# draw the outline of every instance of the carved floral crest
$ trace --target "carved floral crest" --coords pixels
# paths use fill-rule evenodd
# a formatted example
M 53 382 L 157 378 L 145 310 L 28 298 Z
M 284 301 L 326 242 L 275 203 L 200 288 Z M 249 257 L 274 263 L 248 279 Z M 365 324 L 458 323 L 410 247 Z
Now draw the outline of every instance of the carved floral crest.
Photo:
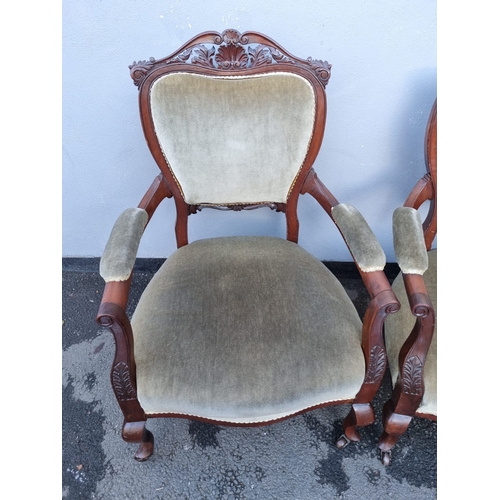
M 324 87 L 329 81 L 331 65 L 327 62 L 310 58 L 306 60 L 296 58 L 287 53 L 283 49 L 279 48 L 269 39 L 268 44 L 256 43 L 251 42 L 252 38 L 251 34 L 240 34 L 237 30 L 229 29 L 220 34 L 214 34 L 213 42 L 216 46 L 207 46 L 202 43 L 196 43 L 196 38 L 192 40 L 192 44 L 180 50 L 167 58 L 156 60 L 152 59 L 136 62 L 129 66 L 135 85 L 140 86 L 146 77 L 152 70 L 164 65 L 179 64 L 195 65 L 216 70 L 233 71 L 254 68 L 277 63 L 294 64 L 306 68 L 314 73 Z M 259 34 L 259 39 L 266 38 Z M 258 38 L 254 35 L 254 41 Z

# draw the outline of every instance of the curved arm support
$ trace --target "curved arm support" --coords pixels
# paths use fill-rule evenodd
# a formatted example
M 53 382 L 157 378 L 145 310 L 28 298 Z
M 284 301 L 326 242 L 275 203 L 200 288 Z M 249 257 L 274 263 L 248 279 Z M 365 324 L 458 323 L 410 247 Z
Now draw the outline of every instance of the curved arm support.
M 384 290 L 394 295 L 386 276 L 383 271 L 385 264 L 385 254 L 378 241 L 361 214 L 353 206 L 350 210 L 348 205 L 340 205 L 338 201 L 318 177 L 315 171 L 311 169 L 301 189 L 301 194 L 307 193 L 314 197 L 338 227 L 351 253 L 366 287 L 372 299 Z M 374 249 L 376 257 L 367 257 L 372 266 L 367 265 L 362 267 L 358 261 L 361 254 L 370 255 L 370 247 Z M 354 236 L 348 236 L 350 222 L 358 226 L 353 232 Z M 335 220 L 332 214 L 333 210 L 340 210 L 339 222 Z M 397 299 L 393 296 L 390 301 L 395 300 L 399 307 Z M 368 244 L 364 242 L 364 236 L 369 240 Z M 350 247 L 347 238 L 354 248 Z
M 126 209 L 118 218 L 114 225 L 100 261 L 100 274 L 106 282 L 125 281 L 129 279 L 131 275 L 142 235 L 150 219 L 161 201 L 166 197 L 171 197 L 172 194 L 162 174 L 159 174 L 155 179 L 137 208 Z
M 351 205 L 345 204 L 339 204 L 331 209 L 331 214 L 332 218 L 339 229 L 355 261 L 361 271 L 366 272 L 380 271 L 384 269 L 386 262 L 385 254 L 380 244 L 366 221 L 357 209 Z
M 400 373 L 403 379 L 403 385 L 409 387 L 408 390 L 402 390 L 407 394 L 419 396 L 423 396 L 423 368 L 428 351 L 433 337 L 435 322 L 435 310 L 429 298 L 425 285 L 423 277 L 419 275 L 411 274 L 403 274 L 403 278 L 409 301 L 410 308 L 412 313 L 416 318 L 415 326 L 402 347 L 399 355 Z
M 426 174 L 416 184 L 403 204 L 404 207 L 409 207 L 417 209 L 426 201 L 430 201 L 429 211 L 423 224 L 424 237 L 427 250 L 430 250 L 433 241 L 437 232 L 437 220 L 436 197 L 436 190 L 432 178 L 430 174 Z
M 379 388 L 387 366 L 387 358 L 385 344 L 383 336 L 383 326 L 387 316 L 398 311 L 400 307 L 400 303 L 390 287 L 378 293 L 370 302 L 363 320 L 362 337 L 362 346 L 365 358 L 366 368 L 364 381 L 362 386 L 355 399 L 354 403 L 358 404 L 371 402 Z
M 144 229 L 161 201 L 166 197 L 170 198 L 172 194 L 162 174 L 159 174 L 155 179 L 136 209 L 130 209 L 123 219 L 125 230 L 120 230 L 120 223 L 116 229 L 116 238 L 110 237 L 111 243 L 109 242 L 111 249 L 107 256 L 105 251 L 101 260 L 101 275 L 106 281 L 103 295 L 96 320 L 99 325 L 109 328 L 115 338 L 115 355 L 111 372 L 111 384 L 118 402 L 124 415 L 125 422 L 144 422 L 147 418 L 137 398 L 136 373 L 133 332 L 126 311 L 132 278 L 132 273 L 138 246 Z M 125 246 L 125 250 L 122 254 L 120 274 L 120 279 L 116 279 L 116 262 L 114 253 L 119 252 L 120 243 Z
M 435 312 L 426 290 L 422 275 L 408 274 L 402 274 L 408 296 L 411 312 L 416 318 L 415 324 L 412 331 L 401 348 L 398 361 L 399 365 L 399 375 L 390 399 L 384 407 L 384 431 L 379 442 L 379 448 L 383 451 L 389 451 L 395 444 L 400 436 L 407 428 L 411 419 L 421 404 L 425 388 L 424 383 L 424 368 L 427 354 L 433 337 L 435 324 Z M 428 417 L 435 419 L 434 415 Z
M 307 193 L 314 197 L 337 226 L 346 243 L 366 285 L 369 289 L 372 297 L 383 289 L 390 288 L 387 279 L 382 288 L 377 286 L 378 280 L 368 276 L 373 272 L 383 270 L 386 262 L 385 255 L 377 239 L 360 213 L 353 207 L 339 202 L 321 181 L 313 169 L 311 169 L 301 189 L 301 194 Z
M 96 321 L 102 326 L 109 328 L 113 334 L 115 341 L 115 355 L 112 366 L 110 378 L 115 395 L 122 411 L 126 422 L 138 422 L 146 420 L 145 414 L 137 398 L 136 371 L 134 356 L 134 344 L 132 331 L 130 323 L 124 309 L 116 304 L 107 302 L 101 303 Z
M 144 196 L 138 206 L 138 208 L 144 209 L 148 215 L 148 223 L 158 206 L 164 198 L 171 198 L 173 195 L 163 174 L 162 173 L 157 176 Z
M 338 200 L 333 195 L 318 177 L 313 168 L 312 167 L 307 176 L 301 189 L 301 194 L 307 193 L 314 197 L 330 217 L 331 217 L 331 209 L 339 204 Z
M 380 387 L 387 365 L 387 357 L 383 333 L 383 325 L 387 315 L 398 311 L 400 307 L 399 302 L 390 288 L 381 291 L 373 297 L 364 316 L 362 332 L 362 347 L 365 359 L 365 377 L 362 385 L 354 400 L 350 411 L 343 423 L 344 437 L 349 441 L 359 441 L 360 437 L 356 427 L 372 424 L 376 418 L 371 403 Z M 343 447 L 342 437 L 337 446 Z

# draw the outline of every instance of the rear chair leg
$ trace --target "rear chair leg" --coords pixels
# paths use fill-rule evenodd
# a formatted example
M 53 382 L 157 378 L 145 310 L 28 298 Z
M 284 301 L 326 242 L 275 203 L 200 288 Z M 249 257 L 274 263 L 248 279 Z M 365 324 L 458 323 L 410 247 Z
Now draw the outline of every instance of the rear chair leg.
M 145 426 L 147 421 L 142 421 L 140 422 L 124 422 L 122 430 L 122 437 L 126 442 L 141 443 L 134 457 L 138 461 L 145 461 L 153 454 L 154 446 L 154 436 Z

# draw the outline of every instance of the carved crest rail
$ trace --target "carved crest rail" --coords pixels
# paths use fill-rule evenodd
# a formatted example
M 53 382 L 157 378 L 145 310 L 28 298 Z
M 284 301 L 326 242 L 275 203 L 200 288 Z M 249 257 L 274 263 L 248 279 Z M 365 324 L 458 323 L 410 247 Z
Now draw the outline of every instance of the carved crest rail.
M 131 76 L 135 85 L 139 87 L 147 76 L 158 67 L 175 64 L 200 67 L 223 72 L 257 68 L 275 64 L 290 64 L 299 66 L 313 73 L 325 88 L 330 77 L 331 64 L 325 61 L 309 58 L 304 60 L 293 56 L 271 39 L 258 33 L 248 32 L 241 34 L 236 30 L 228 29 L 221 34 L 214 32 L 206 32 L 194 38 L 188 42 L 176 52 L 165 58 L 156 60 L 152 57 L 148 60 L 138 61 L 129 66 Z

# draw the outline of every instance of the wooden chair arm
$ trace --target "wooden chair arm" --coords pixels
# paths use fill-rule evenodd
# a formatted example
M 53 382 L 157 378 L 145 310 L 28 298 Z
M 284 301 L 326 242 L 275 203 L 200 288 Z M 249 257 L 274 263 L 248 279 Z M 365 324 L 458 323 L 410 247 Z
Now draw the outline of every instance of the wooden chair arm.
M 156 209 L 163 199 L 172 197 L 172 193 L 163 174 L 159 174 L 155 179 L 137 207 L 144 209 L 148 214 L 148 223 Z
M 132 274 L 127 281 L 116 281 L 106 282 L 98 314 L 98 323 L 99 321 L 99 317 L 104 313 L 101 311 L 103 304 L 110 303 L 114 304 L 119 307 L 124 311 L 126 311 L 129 295 L 132 278 Z
M 313 169 L 311 169 L 303 184 L 301 191 L 302 194 L 308 193 L 319 203 L 333 221 L 332 212 L 332 208 L 338 206 L 339 202 L 321 181 Z M 361 269 L 356 259 L 355 255 L 351 252 L 354 261 L 360 273 L 362 279 L 372 299 L 381 292 L 387 291 L 387 297 L 391 296 L 386 305 L 388 306 L 391 302 L 397 304 L 395 311 L 399 309 L 399 303 L 393 293 L 387 278 L 383 270 L 378 270 L 366 272 Z
M 429 210 L 423 224 L 424 236 L 427 250 L 430 250 L 433 241 L 437 232 L 437 218 L 436 195 L 436 188 L 430 174 L 428 173 L 421 178 L 416 184 L 402 206 L 417 209 L 426 201 L 430 201 L 430 205 Z
M 412 274 L 402 273 L 411 311 L 414 316 L 419 317 L 425 317 L 430 314 L 434 314 L 434 308 L 430 300 L 428 292 L 422 275 L 418 274 Z
M 160 202 L 166 197 L 171 198 L 172 194 L 167 184 L 163 174 L 159 174 L 155 179 L 137 207 L 146 211 L 148 218 L 145 226 L 146 228 Z M 102 306 L 107 303 L 114 304 L 126 312 L 132 277 L 132 270 L 127 280 L 121 281 L 109 281 L 106 283 L 97 320 L 100 324 L 99 317 L 104 314 L 101 310 Z

